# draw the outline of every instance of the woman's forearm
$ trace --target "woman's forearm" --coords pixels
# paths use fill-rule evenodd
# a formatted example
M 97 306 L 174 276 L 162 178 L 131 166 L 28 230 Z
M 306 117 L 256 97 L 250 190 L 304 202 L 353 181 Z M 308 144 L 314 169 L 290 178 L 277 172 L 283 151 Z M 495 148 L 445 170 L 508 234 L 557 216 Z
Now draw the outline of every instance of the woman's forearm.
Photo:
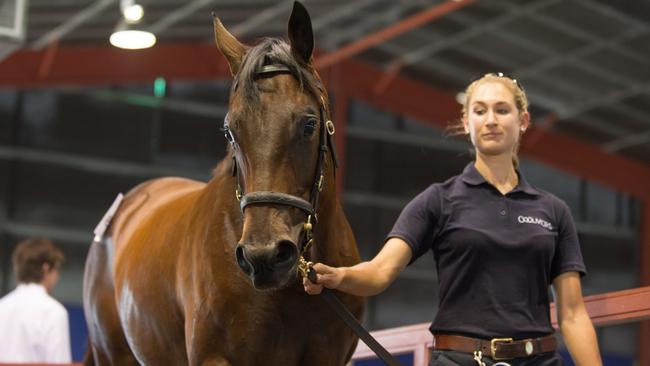
M 340 268 L 343 272 L 342 276 L 342 280 L 337 289 L 344 292 L 362 296 L 372 296 L 380 293 L 388 287 L 392 281 L 391 276 L 386 276 L 386 274 L 372 262 L 363 262 L 354 266 Z
M 577 366 L 602 366 L 596 335 L 593 325 L 586 311 L 584 311 L 572 318 L 562 320 L 560 328 L 566 345 L 574 361 Z

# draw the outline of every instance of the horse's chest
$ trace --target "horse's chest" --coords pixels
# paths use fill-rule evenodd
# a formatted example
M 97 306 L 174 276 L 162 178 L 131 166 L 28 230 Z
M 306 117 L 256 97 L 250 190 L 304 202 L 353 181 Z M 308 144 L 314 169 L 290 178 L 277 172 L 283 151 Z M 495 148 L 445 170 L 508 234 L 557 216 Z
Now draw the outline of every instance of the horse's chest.
M 343 357 L 353 345 L 353 339 L 341 321 L 329 317 L 331 311 L 320 306 L 307 303 L 294 307 L 287 305 L 272 308 L 268 307 L 262 310 L 254 306 L 248 307 L 248 311 L 242 312 L 242 318 L 240 322 L 233 322 L 229 334 L 229 339 L 234 345 L 229 351 L 228 359 L 233 360 L 232 365 L 266 366 L 271 365 L 298 366 L 307 364 L 316 365 L 339 365 L 339 358 Z M 337 350 L 333 359 L 328 359 L 326 355 L 332 350 Z

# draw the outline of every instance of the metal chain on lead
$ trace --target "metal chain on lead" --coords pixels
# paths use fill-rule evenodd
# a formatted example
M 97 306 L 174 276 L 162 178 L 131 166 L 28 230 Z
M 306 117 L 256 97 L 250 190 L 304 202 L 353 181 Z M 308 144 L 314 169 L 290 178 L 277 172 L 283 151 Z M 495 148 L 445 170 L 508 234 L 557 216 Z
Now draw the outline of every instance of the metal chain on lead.
M 307 222 L 303 225 L 303 229 L 305 237 L 305 244 L 302 249 L 299 260 L 298 269 L 299 272 L 303 278 L 307 278 L 310 270 L 313 265 L 313 262 L 307 261 L 304 256 L 313 242 L 313 235 L 312 215 L 308 215 Z

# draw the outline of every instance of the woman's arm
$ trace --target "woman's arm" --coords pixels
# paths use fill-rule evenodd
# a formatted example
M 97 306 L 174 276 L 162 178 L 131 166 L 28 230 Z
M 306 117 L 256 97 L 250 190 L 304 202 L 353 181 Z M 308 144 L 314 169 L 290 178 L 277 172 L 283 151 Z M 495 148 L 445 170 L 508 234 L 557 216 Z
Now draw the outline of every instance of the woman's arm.
M 557 304 L 558 320 L 561 332 L 568 349 L 577 366 L 598 366 L 602 365 L 595 332 L 593 325 L 584 305 L 579 274 L 576 272 L 566 272 L 556 277 L 553 282 L 557 298 Z
M 371 261 L 363 262 L 351 267 L 332 267 L 319 263 L 314 265 L 317 275 L 317 285 L 307 279 L 303 280 L 305 291 L 310 294 L 319 294 L 322 290 L 323 286 L 359 296 L 371 296 L 379 293 L 386 289 L 403 270 L 412 258 L 412 251 L 409 245 L 402 239 L 394 237 L 388 240 L 382 249 Z

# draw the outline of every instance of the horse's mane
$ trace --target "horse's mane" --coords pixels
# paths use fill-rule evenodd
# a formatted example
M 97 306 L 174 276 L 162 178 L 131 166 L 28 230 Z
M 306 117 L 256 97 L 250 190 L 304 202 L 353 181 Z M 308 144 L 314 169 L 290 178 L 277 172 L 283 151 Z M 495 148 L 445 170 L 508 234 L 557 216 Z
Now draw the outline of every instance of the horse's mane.
M 264 65 L 278 64 L 286 66 L 298 81 L 301 87 L 316 97 L 323 95 L 323 89 L 311 65 L 305 65 L 297 60 L 292 53 L 289 45 L 283 40 L 276 38 L 265 38 L 256 45 L 248 50 L 242 62 L 241 68 L 233 83 L 233 90 L 241 88 L 241 97 L 246 101 L 249 106 L 259 101 L 260 90 L 255 80 Z

